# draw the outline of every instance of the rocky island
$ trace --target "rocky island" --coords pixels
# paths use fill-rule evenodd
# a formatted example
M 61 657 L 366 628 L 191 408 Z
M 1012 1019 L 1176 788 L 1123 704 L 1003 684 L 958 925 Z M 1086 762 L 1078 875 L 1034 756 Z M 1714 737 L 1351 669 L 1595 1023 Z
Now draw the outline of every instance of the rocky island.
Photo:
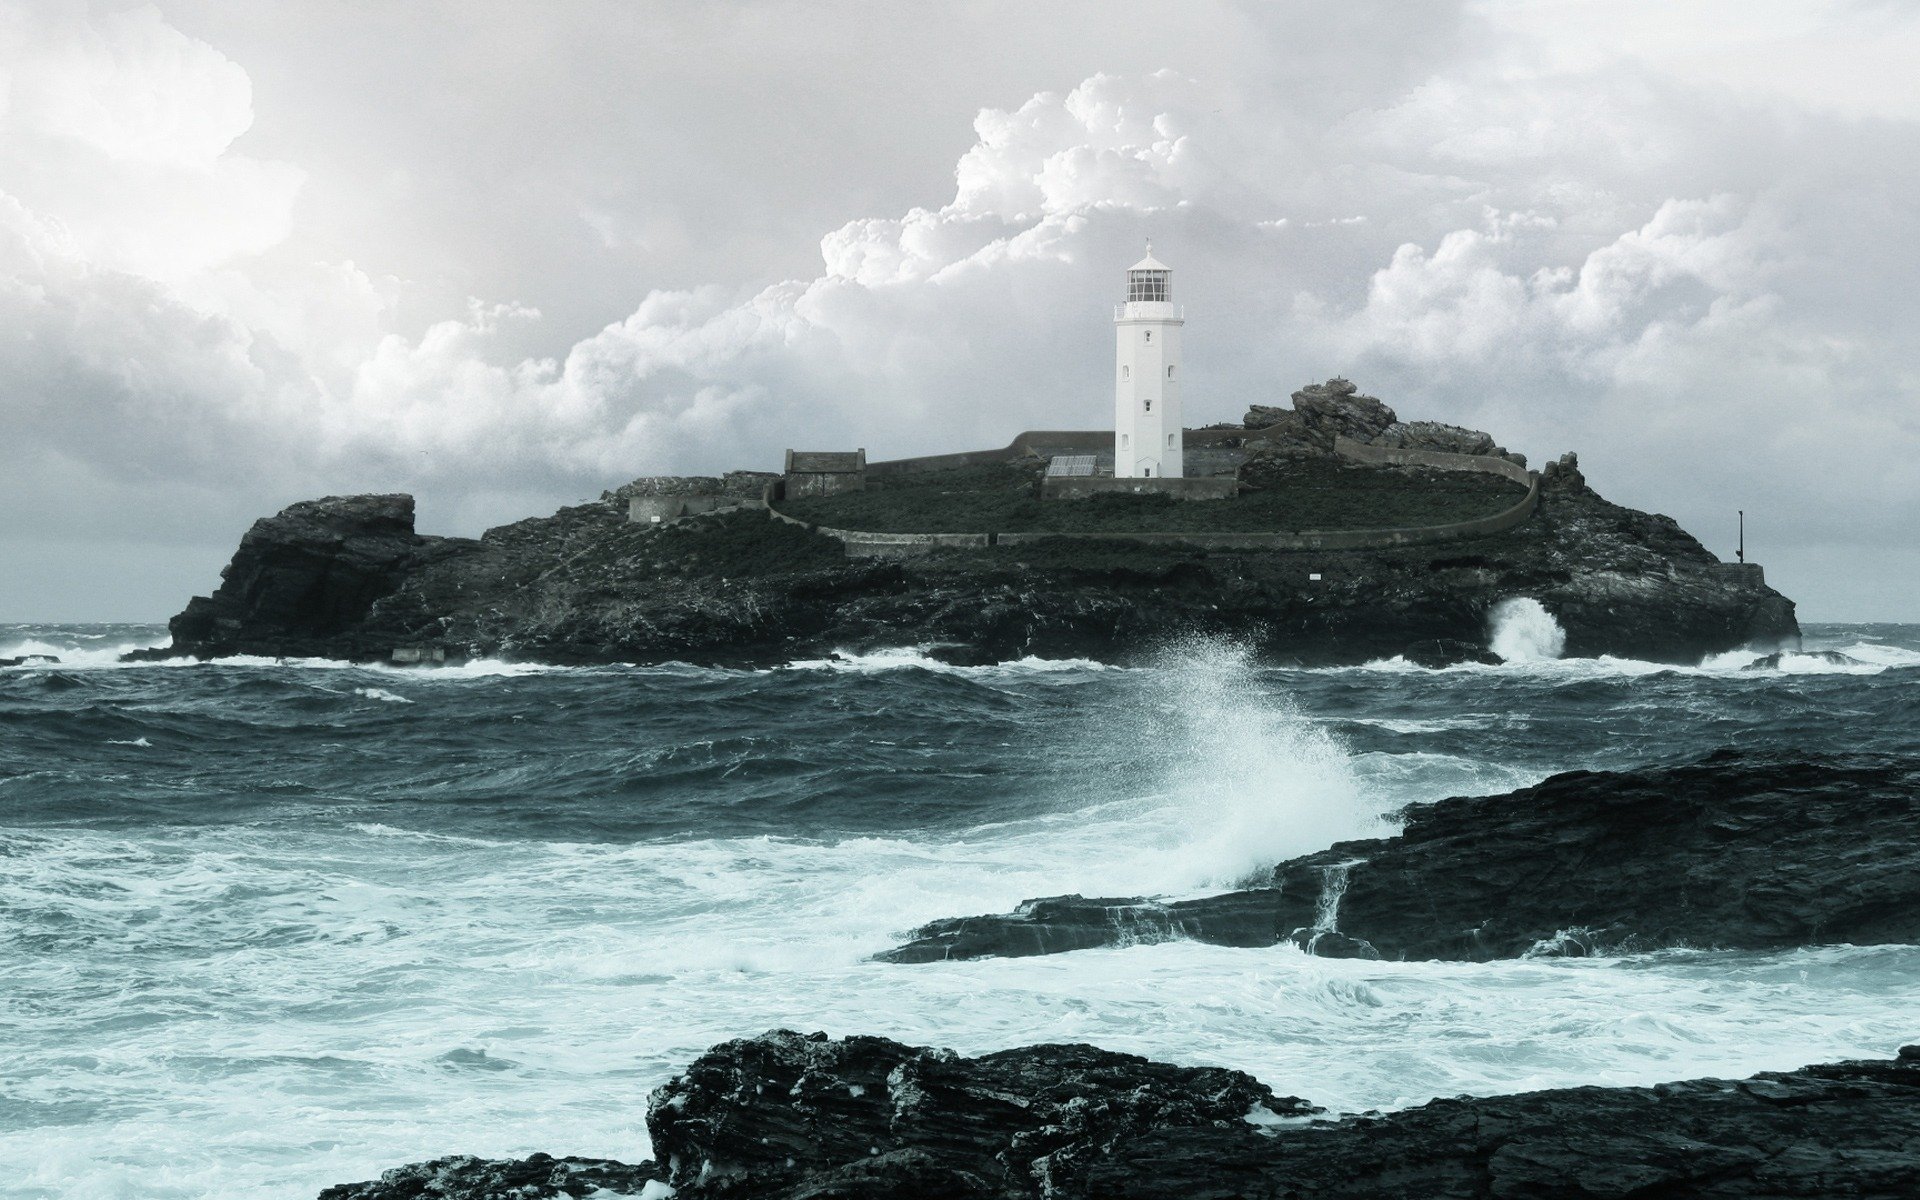
M 490 530 L 477 539 L 419 535 L 409 495 L 361 495 L 300 502 L 249 529 L 212 596 L 196 597 L 170 624 L 174 644 L 156 654 L 208 657 L 238 653 L 426 662 L 481 655 L 559 662 L 758 664 L 910 644 L 953 662 L 990 662 L 1029 656 L 1139 660 L 1179 635 L 1228 635 L 1271 663 L 1345 665 L 1398 655 L 1429 665 L 1488 658 L 1488 615 L 1502 599 L 1536 598 L 1565 630 L 1565 653 L 1686 662 L 1735 647 L 1792 644 L 1799 636 L 1791 602 L 1765 584 L 1756 566 L 1723 563 L 1670 519 L 1611 504 L 1589 487 L 1571 454 L 1533 473 L 1484 433 L 1428 422 L 1404 422 L 1386 405 L 1338 379 L 1295 391 L 1291 408 L 1254 406 L 1242 425 L 1187 431 L 1186 479 L 1151 482 L 1213 498 L 1121 493 L 1051 500 L 1049 462 L 1113 442 L 1112 433 L 1027 434 L 1003 450 L 859 466 L 856 490 L 813 495 L 790 474 L 637 481 L 594 502 Z

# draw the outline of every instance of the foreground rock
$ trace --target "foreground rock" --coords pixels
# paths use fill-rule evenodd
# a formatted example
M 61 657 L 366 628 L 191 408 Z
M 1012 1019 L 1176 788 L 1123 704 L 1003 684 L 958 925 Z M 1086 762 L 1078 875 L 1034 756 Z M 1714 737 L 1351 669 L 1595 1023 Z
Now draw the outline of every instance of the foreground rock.
M 684 661 L 719 665 L 757 664 L 916 644 L 951 662 L 991 662 L 1034 656 L 1145 661 L 1178 635 L 1230 636 L 1267 662 L 1335 666 L 1400 655 L 1431 666 L 1486 658 L 1489 614 L 1503 598 L 1536 597 L 1566 628 L 1566 653 L 1689 662 L 1738 647 L 1798 644 L 1793 605 L 1748 568 L 1723 563 L 1669 518 L 1613 505 L 1592 491 L 1570 456 L 1542 470 L 1539 507 L 1524 524 L 1501 534 L 1439 545 L 1309 553 L 1058 539 L 980 550 L 953 549 L 901 562 L 849 559 L 838 541 L 745 509 L 655 527 L 627 520 L 628 488 L 592 503 L 490 530 L 477 540 L 416 535 L 410 496 L 355 496 L 303 502 L 252 526 L 211 597 L 196 597 L 171 623 L 173 647 L 159 654 L 382 657 L 404 648 L 412 661 L 485 654 L 568 663 Z M 1483 433 L 1427 422 L 1401 422 L 1390 408 L 1337 379 L 1295 393 L 1295 409 L 1256 409 L 1249 420 L 1266 421 L 1215 446 L 1250 491 L 1272 488 L 1304 457 L 1328 456 L 1338 436 L 1381 446 L 1512 457 Z M 1410 468 L 1374 466 L 1384 480 Z
M 1578 955 L 1680 946 L 1769 949 L 1828 943 L 1920 942 L 1920 761 L 1867 758 L 1790 758 L 1764 753 L 1720 752 L 1696 764 L 1618 772 L 1572 772 L 1506 795 L 1458 798 L 1409 809 L 1400 836 L 1345 843 L 1277 866 L 1267 886 L 1187 901 L 1067 896 L 1029 901 L 1013 913 L 938 921 L 919 930 L 916 939 L 879 957 L 899 963 L 1039 954 L 1177 938 L 1252 948 L 1289 942 L 1320 955 L 1478 961 L 1527 955 Z
M 1396 1114 L 1331 1118 L 1236 1071 L 1177 1067 L 1079 1045 L 1038 1046 L 970 1059 L 873 1037 L 837 1040 L 778 1031 L 716 1046 L 649 1101 L 648 1124 L 661 1167 L 537 1158 L 496 1163 L 457 1157 L 397 1169 L 376 1182 L 331 1188 L 322 1200 L 500 1200 L 592 1195 L 662 1196 L 670 1184 L 679 1200 L 727 1197 L 949 1200 L 1348 1197 L 1911 1197 L 1920 1187 L 1920 1046 L 1891 1061 L 1849 1062 L 1735 1080 L 1696 1080 L 1647 1088 L 1574 1088 L 1484 1099 L 1440 1100 Z
M 457 1155 L 391 1169 L 376 1181 L 326 1188 L 319 1200 L 542 1200 L 559 1197 L 582 1198 L 644 1197 L 648 1200 L 667 1194 L 655 1178 L 661 1174 L 651 1161 L 633 1165 L 607 1160 L 552 1157 L 540 1153 L 521 1160 L 485 1160 L 473 1156 Z

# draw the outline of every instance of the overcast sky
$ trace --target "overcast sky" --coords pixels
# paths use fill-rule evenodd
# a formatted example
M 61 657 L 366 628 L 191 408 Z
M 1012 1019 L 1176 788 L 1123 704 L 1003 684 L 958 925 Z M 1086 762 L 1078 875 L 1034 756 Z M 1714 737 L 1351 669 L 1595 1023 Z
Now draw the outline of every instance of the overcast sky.
M 782 448 L 864 446 L 874 458 L 1003 444 L 1020 429 L 1108 426 L 1111 305 L 1148 234 L 1185 308 L 1189 420 L 1229 421 L 1310 381 L 1344 373 L 1402 415 L 1483 427 L 1536 462 L 1573 448 L 1594 485 L 1616 502 L 1671 514 L 1727 559 L 1742 506 L 1753 555 L 1810 620 L 1920 619 L 1920 6 L 1905 0 L 1512 0 L 1482 3 L 716 3 L 163 0 L 156 4 L 0 0 L 0 620 L 162 619 L 208 589 L 250 520 L 304 497 L 370 490 L 415 492 L 424 532 L 465 533 L 583 499 L 640 474 L 776 467 Z

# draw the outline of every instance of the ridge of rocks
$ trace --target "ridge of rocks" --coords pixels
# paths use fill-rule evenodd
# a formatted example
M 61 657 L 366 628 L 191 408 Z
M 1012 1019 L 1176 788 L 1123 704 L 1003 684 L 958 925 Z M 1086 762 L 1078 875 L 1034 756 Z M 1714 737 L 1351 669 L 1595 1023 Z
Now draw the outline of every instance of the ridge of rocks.
M 1616 772 L 1576 770 L 1504 795 L 1454 798 L 1403 810 L 1404 828 L 1396 836 L 1352 841 L 1280 864 L 1256 887 L 1198 899 L 1052 897 L 1027 901 L 1012 913 L 940 920 L 920 928 L 911 941 L 876 957 L 898 963 L 1049 953 L 1178 938 L 1249 948 L 1291 943 L 1320 956 L 1477 961 L 1524 956 L 1571 956 L 1682 947 L 1769 949 L 1830 943 L 1920 942 L 1920 760 L 1721 751 L 1695 763 Z
M 1906 1046 L 1893 1059 L 1843 1062 L 1731 1079 L 1697 1079 L 1646 1087 L 1577 1087 L 1484 1098 L 1439 1099 L 1404 1111 L 1331 1117 L 1238 1071 L 1174 1066 L 1082 1045 L 1034 1046 L 971 1058 L 885 1039 L 776 1031 L 715 1046 L 651 1096 L 647 1120 L 658 1161 L 634 1165 L 543 1156 L 491 1161 L 459 1156 L 393 1169 L 379 1180 L 328 1188 L 320 1200 L 532 1200 L 609 1195 L 684 1200 L 878 1200 L 900 1197 L 935 1200 L 1269 1200 L 1307 1196 L 1484 1200 L 1578 1195 L 1595 1200 L 1646 1200 L 1649 1196 L 1906 1199 L 1920 1191 L 1920 1046 Z

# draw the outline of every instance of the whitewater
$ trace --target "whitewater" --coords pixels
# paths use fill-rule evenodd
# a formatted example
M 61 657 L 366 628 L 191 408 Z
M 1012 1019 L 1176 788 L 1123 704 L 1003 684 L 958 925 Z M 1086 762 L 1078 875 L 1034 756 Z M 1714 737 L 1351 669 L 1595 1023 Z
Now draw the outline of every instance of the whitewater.
M 0 657 L 55 656 L 0 670 L 0 1183 L 4 1197 L 298 1197 L 442 1153 L 646 1158 L 645 1096 L 712 1043 L 777 1027 L 883 1035 L 975 1053 L 1041 1041 L 1083 1041 L 1181 1063 L 1227 1065 L 1334 1109 L 1396 1108 L 1448 1095 L 1726 1075 L 1888 1052 L 1913 1038 L 1920 948 L 1843 946 L 1774 954 L 1684 951 L 1615 959 L 1399 964 L 1174 943 L 1042 957 L 896 967 L 867 961 L 918 923 L 1059 893 L 1196 895 L 1227 887 L 1279 859 L 1390 831 L 1405 805 L 1520 788 L 1561 770 L 1689 761 L 1723 746 L 1912 755 L 1920 748 L 1920 626 L 1813 626 L 1801 652 L 1725 654 L 1693 666 L 1561 658 L 1550 615 L 1516 601 L 1489 632 L 1504 663 L 1428 670 L 1397 659 L 1330 671 L 1260 668 L 1230 643 L 1173 643 L 1148 667 L 1033 660 L 977 669 L 946 666 L 911 648 L 743 672 L 683 666 L 571 668 L 492 662 L 429 670 L 248 658 L 206 663 L 120 664 L 127 648 L 165 643 L 165 631 L 141 626 L 0 626 Z

